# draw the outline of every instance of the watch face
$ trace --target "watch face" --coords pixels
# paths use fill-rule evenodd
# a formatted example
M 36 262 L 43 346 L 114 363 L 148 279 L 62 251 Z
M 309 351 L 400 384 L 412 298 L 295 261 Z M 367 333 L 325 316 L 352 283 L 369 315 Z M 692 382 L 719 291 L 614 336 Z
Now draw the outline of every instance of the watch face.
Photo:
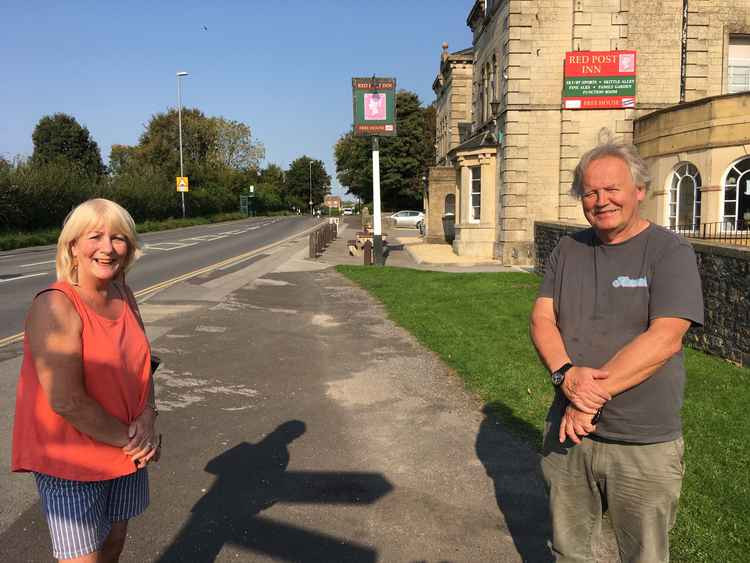
M 551 376 L 553 385 L 558 386 L 563 382 L 564 378 L 564 373 L 559 372 L 561 371 L 555 371 Z

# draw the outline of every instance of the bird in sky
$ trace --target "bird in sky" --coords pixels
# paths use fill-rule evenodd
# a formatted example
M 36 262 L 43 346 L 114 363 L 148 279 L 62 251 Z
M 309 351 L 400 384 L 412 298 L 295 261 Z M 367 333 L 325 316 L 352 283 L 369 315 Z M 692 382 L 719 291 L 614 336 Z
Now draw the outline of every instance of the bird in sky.
M 207 26 L 203 25 L 202 28 L 202 29 L 206 31 L 208 30 Z

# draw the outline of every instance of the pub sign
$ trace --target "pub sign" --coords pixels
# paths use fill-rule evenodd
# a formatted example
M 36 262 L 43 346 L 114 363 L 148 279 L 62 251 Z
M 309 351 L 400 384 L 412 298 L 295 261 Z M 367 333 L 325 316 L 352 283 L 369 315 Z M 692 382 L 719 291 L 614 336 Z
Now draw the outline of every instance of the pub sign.
M 566 53 L 564 71 L 565 78 L 563 96 L 563 109 L 609 109 L 634 108 L 636 97 L 636 50 L 624 50 L 622 51 L 574 51 Z
M 373 77 L 366 78 L 352 78 L 354 130 L 354 134 L 358 136 L 396 136 L 396 78 Z

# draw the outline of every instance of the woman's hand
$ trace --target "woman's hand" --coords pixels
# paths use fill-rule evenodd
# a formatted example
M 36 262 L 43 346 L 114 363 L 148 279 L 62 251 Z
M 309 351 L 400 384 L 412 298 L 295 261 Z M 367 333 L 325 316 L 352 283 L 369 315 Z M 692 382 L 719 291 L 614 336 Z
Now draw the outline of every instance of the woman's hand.
M 157 437 L 155 429 L 156 412 L 148 405 L 144 410 L 130 425 L 128 431 L 129 442 L 123 448 L 124 453 L 130 456 L 133 460 L 138 468 L 144 467 L 151 461 L 158 461 L 159 455 L 160 441 Z

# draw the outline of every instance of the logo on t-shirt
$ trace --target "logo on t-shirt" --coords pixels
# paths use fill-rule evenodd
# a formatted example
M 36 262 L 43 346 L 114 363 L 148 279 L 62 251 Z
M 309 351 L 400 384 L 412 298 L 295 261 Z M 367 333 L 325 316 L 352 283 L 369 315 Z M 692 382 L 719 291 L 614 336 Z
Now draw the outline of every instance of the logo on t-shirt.
M 627 276 L 620 276 L 612 281 L 612 286 L 616 288 L 621 287 L 648 287 L 647 279 L 648 278 L 644 277 L 633 279 Z

